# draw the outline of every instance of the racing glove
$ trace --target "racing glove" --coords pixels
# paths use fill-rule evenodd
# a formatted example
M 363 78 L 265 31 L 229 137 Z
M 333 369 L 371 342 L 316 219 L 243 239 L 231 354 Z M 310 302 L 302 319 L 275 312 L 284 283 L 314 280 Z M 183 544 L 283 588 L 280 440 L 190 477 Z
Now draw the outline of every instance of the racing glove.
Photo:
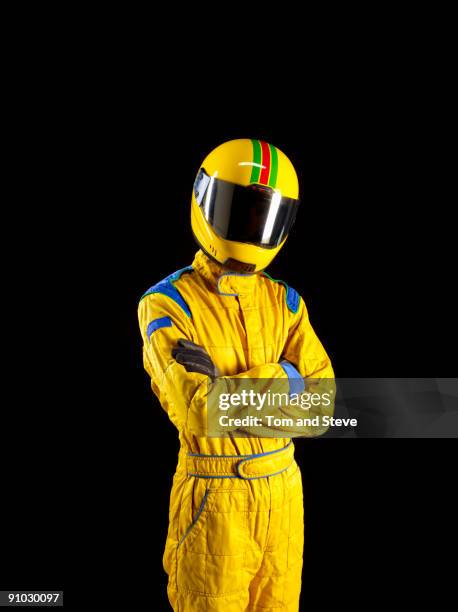
M 218 370 L 207 353 L 204 348 L 188 340 L 181 338 L 172 350 L 172 355 L 175 360 L 182 365 L 183 365 L 188 372 L 197 372 L 209 376 L 212 380 L 220 375 L 219 374 Z

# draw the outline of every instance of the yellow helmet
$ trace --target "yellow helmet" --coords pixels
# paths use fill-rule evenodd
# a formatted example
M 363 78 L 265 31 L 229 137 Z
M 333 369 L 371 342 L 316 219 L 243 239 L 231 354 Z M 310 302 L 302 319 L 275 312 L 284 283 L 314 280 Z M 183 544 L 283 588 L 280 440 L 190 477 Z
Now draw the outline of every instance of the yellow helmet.
M 238 139 L 223 143 L 208 154 L 200 168 L 194 184 L 191 208 L 191 224 L 194 235 L 202 250 L 213 259 L 229 268 L 243 272 L 257 272 L 266 268 L 277 254 L 285 242 L 296 215 L 299 192 L 297 175 L 291 162 L 284 153 L 272 145 L 260 140 Z

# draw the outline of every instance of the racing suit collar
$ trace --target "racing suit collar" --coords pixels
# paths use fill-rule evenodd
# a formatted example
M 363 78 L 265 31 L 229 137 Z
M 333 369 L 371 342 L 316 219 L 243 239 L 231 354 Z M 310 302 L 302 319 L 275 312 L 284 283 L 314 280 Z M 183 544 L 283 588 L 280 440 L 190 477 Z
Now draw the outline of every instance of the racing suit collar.
M 192 266 L 210 285 L 215 292 L 225 296 L 237 296 L 252 293 L 255 289 L 257 273 L 245 274 L 233 271 L 212 260 L 200 249 L 196 254 L 193 261 Z

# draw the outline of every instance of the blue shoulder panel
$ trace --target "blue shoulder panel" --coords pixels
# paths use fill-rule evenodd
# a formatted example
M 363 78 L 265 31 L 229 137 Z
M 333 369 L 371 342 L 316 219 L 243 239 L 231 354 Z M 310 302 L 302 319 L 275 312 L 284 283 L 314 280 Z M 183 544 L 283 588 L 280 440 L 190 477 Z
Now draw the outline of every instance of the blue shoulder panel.
M 300 297 L 297 291 L 293 288 L 289 286 L 287 286 L 286 300 L 288 307 L 292 313 L 297 313 L 299 307 Z
M 285 286 L 286 292 L 286 303 L 290 311 L 295 314 L 297 313 L 299 308 L 300 302 L 300 295 L 295 289 L 291 287 L 284 281 L 272 278 L 269 274 L 263 271 L 263 275 L 273 281 L 281 284 Z
M 159 293 L 167 296 L 176 302 L 190 318 L 192 317 L 190 309 L 173 283 L 179 279 L 183 273 L 192 271 L 193 270 L 192 266 L 188 266 L 171 274 L 147 290 L 142 296 L 140 301 L 147 296 L 152 294 Z

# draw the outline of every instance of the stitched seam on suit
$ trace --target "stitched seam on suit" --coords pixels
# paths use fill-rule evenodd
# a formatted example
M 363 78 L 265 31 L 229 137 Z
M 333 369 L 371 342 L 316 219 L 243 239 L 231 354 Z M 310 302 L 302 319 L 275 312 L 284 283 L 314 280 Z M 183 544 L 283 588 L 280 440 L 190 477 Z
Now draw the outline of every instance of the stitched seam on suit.
M 266 538 L 265 542 L 264 551 L 268 551 L 268 543 L 270 536 L 271 525 L 272 511 L 272 492 L 271 483 L 269 479 L 268 481 L 269 501 L 269 507 L 268 509 L 269 513 L 267 517 L 267 521 Z
M 159 385 L 161 388 L 164 386 L 164 379 L 165 379 L 167 375 L 169 370 L 173 364 L 175 362 L 171 361 L 170 361 L 163 372 L 160 380 Z
M 291 533 L 291 517 L 292 505 L 292 501 L 290 498 L 289 503 L 289 513 L 288 534 L 288 542 L 286 552 L 286 566 L 288 571 L 290 567 L 289 561 L 290 555 L 290 541 L 289 537 Z M 285 592 L 285 584 L 283 590 L 283 595 L 282 599 L 284 602 Z
M 271 578 L 272 577 L 282 577 L 286 574 L 283 572 L 259 572 L 259 570 L 256 574 L 256 578 L 263 577 Z
M 189 416 L 192 404 L 193 404 L 194 400 L 194 399 L 197 395 L 202 385 L 207 385 L 207 380 L 204 380 L 200 383 L 199 383 L 189 403 L 186 413 L 186 427 L 188 424 Z
M 208 489 L 206 492 L 201 502 L 200 508 L 195 516 L 192 516 L 193 510 L 193 504 L 194 490 L 195 482 L 193 488 L 189 496 L 191 499 L 191 514 L 192 518 L 191 522 L 185 530 L 178 543 L 176 548 L 180 548 L 183 543 L 188 537 L 199 522 L 200 518 L 204 511 L 205 506 L 207 502 L 208 494 Z
M 206 553 L 204 563 L 205 563 L 204 578 L 204 591 L 206 591 L 207 584 L 207 580 L 208 556 Z M 205 531 L 205 551 L 207 554 L 208 550 L 208 537 L 209 533 L 207 528 Z M 205 607 L 207 608 L 207 604 Z
M 229 591 L 222 593 L 214 594 L 187 588 L 185 589 L 179 589 L 179 594 L 195 594 L 202 595 L 206 597 L 216 599 L 239 593 L 246 592 L 245 588 L 238 589 L 233 591 Z
M 272 343 L 268 343 L 260 345 L 257 347 L 246 347 L 242 344 L 238 345 L 219 345 L 205 344 L 205 348 L 227 349 L 236 350 L 242 350 L 246 351 L 253 350 L 259 350 L 264 348 L 268 348 L 273 346 L 277 346 L 277 343 L 273 342 Z
M 246 457 L 251 457 L 251 455 L 209 455 L 198 453 L 189 453 L 186 457 L 191 457 L 196 459 L 199 461 L 211 461 L 230 460 L 234 461 L 236 459 Z
M 253 459 L 247 459 L 240 462 L 240 463 L 244 464 L 239 468 L 245 472 L 245 468 L 248 468 L 254 465 L 256 468 L 256 464 L 261 460 L 259 458 L 255 458 Z M 262 470 L 260 471 L 254 471 L 254 472 L 250 474 L 249 472 L 246 474 L 254 476 L 259 475 L 264 473 L 266 472 Z M 281 459 L 286 459 L 287 457 L 283 458 L 284 457 L 273 457 L 267 459 L 274 461 L 278 461 Z M 288 465 L 285 469 L 286 469 L 291 466 Z M 258 470 L 260 467 L 262 466 L 258 466 Z M 269 473 L 266 475 L 270 475 L 270 471 Z
M 187 555 L 198 555 L 202 556 L 204 555 L 214 557 L 244 557 L 246 553 L 223 554 L 204 552 L 195 551 L 191 550 L 186 552 Z
M 225 556 L 230 557 L 243 555 L 243 560 L 242 565 L 244 570 L 246 565 L 245 560 L 247 549 L 247 544 L 243 553 L 239 553 L 236 555 L 221 555 L 213 554 L 208 552 L 208 530 L 206 533 L 205 553 L 201 553 L 190 550 L 186 554 L 191 555 L 198 554 L 205 555 L 204 589 L 205 588 L 207 579 L 207 560 L 209 556 Z M 179 592 L 182 594 L 190 593 L 195 594 L 202 595 L 208 598 L 212 598 L 216 599 L 244 592 L 245 594 L 246 590 L 244 586 L 243 588 L 216 594 L 207 593 L 206 591 L 200 591 L 189 588 L 180 589 Z M 244 493 L 244 510 L 240 511 L 240 514 L 245 516 L 245 521 L 244 530 L 248 538 L 249 529 L 248 522 L 248 491 L 245 489 L 235 489 Z M 225 512 L 216 510 L 206 510 L 210 513 L 223 514 L 231 514 L 235 511 L 231 509 Z M 215 489 L 208 489 L 209 492 L 218 493 L 223 493 L 227 494 L 231 490 Z
M 271 310 L 282 310 L 279 305 L 270 305 L 262 307 L 250 306 L 240 306 L 240 308 L 237 304 L 233 306 L 222 305 L 202 306 L 199 305 L 199 312 L 202 313 L 208 311 L 212 311 L 216 312 L 220 311 L 233 310 L 238 311 L 241 309 L 245 311 L 267 312 Z
M 268 606 L 264 606 L 257 604 L 253 605 L 248 608 L 248 611 L 252 611 L 254 609 L 259 608 L 268 610 L 273 609 L 283 609 L 285 608 L 285 604 L 283 603 L 279 605 Z
M 176 531 L 176 542 L 178 543 L 175 547 L 175 584 L 177 590 L 178 588 L 178 556 L 180 537 L 179 539 L 180 518 L 181 512 L 183 508 L 182 502 L 184 494 L 185 487 L 183 485 L 182 492 L 180 498 L 180 510 L 178 513 Z
M 287 467 L 275 472 L 264 475 L 244 476 L 240 477 L 246 480 L 255 480 L 273 477 L 279 475 L 288 469 L 288 467 Z
M 197 472 L 190 472 L 189 471 L 188 476 L 194 476 L 197 478 L 203 478 L 204 476 L 207 478 L 217 478 L 222 475 L 223 476 L 234 476 L 234 478 L 240 478 L 233 472 L 217 472 L 219 473 L 215 474 L 212 472 L 202 472 L 204 473 L 200 474 Z
M 254 458 L 252 459 L 246 459 L 240 462 L 243 465 L 239 468 L 244 470 L 249 467 L 258 462 L 260 458 Z M 269 457 L 269 461 L 278 461 L 288 459 L 286 452 L 285 457 L 281 456 L 277 456 Z M 284 450 L 289 447 L 285 446 L 284 448 L 277 450 L 279 451 L 273 451 L 280 453 L 284 451 Z M 262 472 L 255 473 L 251 475 L 255 476 L 264 472 Z M 289 469 L 290 465 L 283 469 Z M 291 456 L 291 463 L 293 463 L 293 459 Z M 271 475 L 270 473 L 266 475 Z M 271 454 L 274 455 L 274 453 Z
M 248 510 L 248 489 L 247 493 L 244 497 L 245 501 L 244 509 L 245 523 L 245 530 L 247 541 L 252 539 L 250 532 L 250 527 L 249 518 L 250 516 Z M 243 555 L 242 570 L 245 571 L 247 565 L 246 560 L 248 548 L 248 544 L 246 543 L 244 548 Z

